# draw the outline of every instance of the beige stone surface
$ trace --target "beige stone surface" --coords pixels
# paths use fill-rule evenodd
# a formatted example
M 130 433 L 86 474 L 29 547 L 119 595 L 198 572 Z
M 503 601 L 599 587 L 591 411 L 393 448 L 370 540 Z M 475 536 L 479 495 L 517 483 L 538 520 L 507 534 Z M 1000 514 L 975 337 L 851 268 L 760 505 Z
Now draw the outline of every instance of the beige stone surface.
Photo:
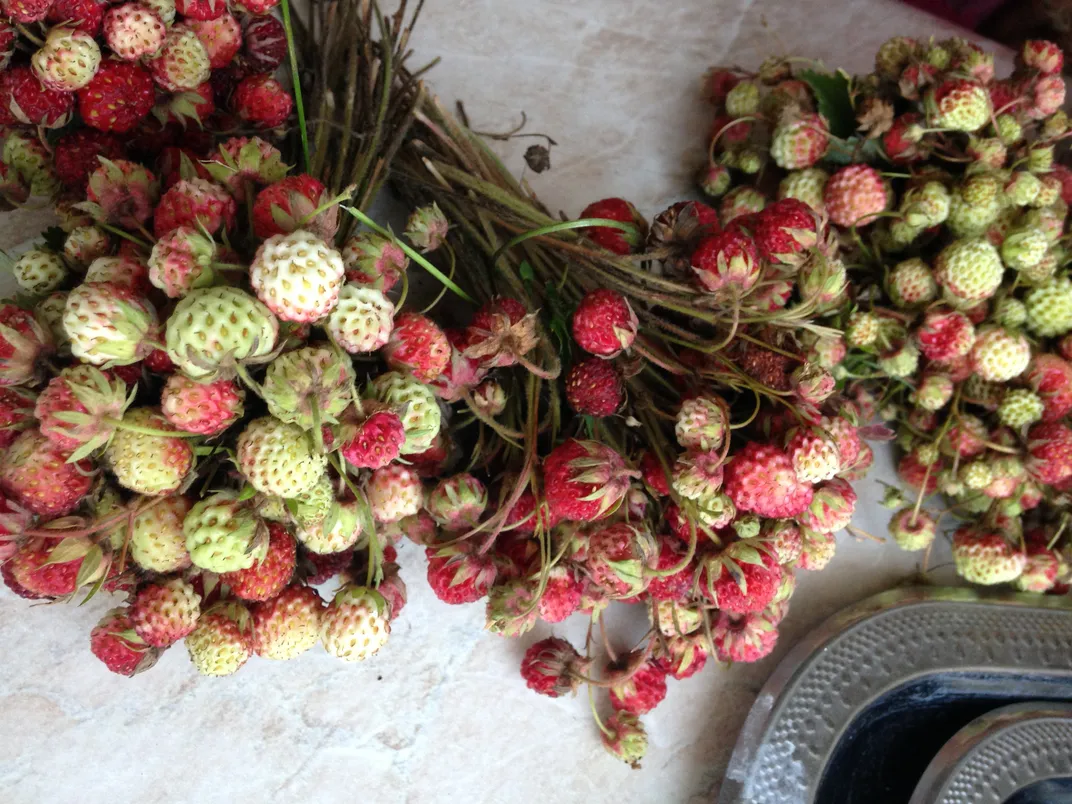
M 775 655 L 760 664 L 708 669 L 688 682 L 672 682 L 667 701 L 647 719 L 652 745 L 642 771 L 631 771 L 603 754 L 584 698 L 548 700 L 526 691 L 516 671 L 523 648 L 549 628 L 516 643 L 482 633 L 481 606 L 445 607 L 434 600 L 423 579 L 425 561 L 420 551 L 407 543 L 400 555 L 411 598 L 382 654 L 360 666 L 343 665 L 318 649 L 292 664 L 254 660 L 233 679 L 197 678 L 179 645 L 150 672 L 131 680 L 111 676 L 88 652 L 88 631 L 111 602 L 100 598 L 81 608 L 29 604 L 0 591 L 0 789 L 9 804 L 140 802 L 361 802 L 423 804 L 447 802 L 674 803 L 712 802 L 747 708 L 774 665 L 797 638 L 840 607 L 913 576 L 917 557 L 842 534 L 833 564 L 823 574 L 804 574 Z M 863 70 L 880 40 L 895 33 L 944 35 L 944 28 L 907 8 L 878 0 L 796 2 L 695 0 L 429 0 L 415 45 L 419 56 L 443 55 L 434 86 L 445 101 L 464 99 L 474 124 L 489 130 L 511 129 L 524 109 L 532 129 L 558 139 L 551 173 L 529 178 L 549 205 L 574 215 L 589 201 L 610 195 L 629 196 L 648 216 L 688 191 L 709 114 L 697 97 L 698 78 L 711 63 L 757 64 L 768 51 L 792 52 Z M 882 452 L 877 471 L 860 488 L 859 526 L 875 534 L 885 531 L 878 478 L 891 476 L 888 453 Z M 0 217 L 0 246 L 9 247 L 38 226 L 24 213 Z M 531 141 L 519 140 L 502 148 L 507 164 L 522 171 L 521 152 Z M 580 641 L 585 623 L 577 617 L 554 631 Z M 628 612 L 616 632 L 629 633 Z

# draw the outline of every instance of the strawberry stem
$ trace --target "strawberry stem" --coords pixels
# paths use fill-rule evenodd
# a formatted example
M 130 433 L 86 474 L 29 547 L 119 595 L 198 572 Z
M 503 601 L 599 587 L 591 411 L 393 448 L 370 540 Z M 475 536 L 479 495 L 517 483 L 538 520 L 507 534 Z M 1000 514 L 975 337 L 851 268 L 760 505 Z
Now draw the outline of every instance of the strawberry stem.
M 106 424 L 115 428 L 152 436 L 186 438 L 200 438 L 200 434 L 183 432 L 177 430 L 173 431 L 158 429 L 136 424 L 119 419 L 109 418 L 105 418 L 101 420 Z
M 509 241 L 497 250 L 492 257 L 491 262 L 492 266 L 496 265 L 504 253 L 529 239 L 568 230 L 593 227 L 597 226 L 617 229 L 628 232 L 637 230 L 635 224 L 608 219 L 596 218 L 585 218 L 576 220 L 561 222 L 539 228 L 520 234 Z
M 300 135 L 302 145 L 304 172 L 309 173 L 311 164 L 308 137 L 298 64 L 290 14 L 290 8 L 288 0 L 281 0 L 281 8 L 282 20 L 286 35 L 292 81 Z

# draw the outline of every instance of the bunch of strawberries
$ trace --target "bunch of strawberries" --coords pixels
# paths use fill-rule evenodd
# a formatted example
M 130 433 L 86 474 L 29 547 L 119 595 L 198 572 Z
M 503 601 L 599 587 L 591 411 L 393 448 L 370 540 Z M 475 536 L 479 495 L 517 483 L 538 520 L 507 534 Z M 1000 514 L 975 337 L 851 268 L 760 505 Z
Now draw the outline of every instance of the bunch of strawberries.
M 109 5 L 92 0 L 12 0 L 0 4 L 0 125 L 5 133 L 0 159 L 0 192 L 9 206 L 51 200 L 64 203 L 85 193 L 87 179 L 98 165 L 97 158 L 131 157 L 152 164 L 167 187 L 176 181 L 182 153 L 195 160 L 205 158 L 215 144 L 211 133 L 274 129 L 284 124 L 293 111 L 293 97 L 273 75 L 288 50 L 283 24 L 270 14 L 279 0 L 253 0 L 228 4 L 222 0 L 151 0 Z

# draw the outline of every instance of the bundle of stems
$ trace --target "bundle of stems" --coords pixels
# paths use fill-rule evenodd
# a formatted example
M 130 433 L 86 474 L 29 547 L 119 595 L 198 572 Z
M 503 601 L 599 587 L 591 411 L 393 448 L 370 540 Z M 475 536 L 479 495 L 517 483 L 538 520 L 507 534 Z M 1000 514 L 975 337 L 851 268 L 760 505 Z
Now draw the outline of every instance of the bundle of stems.
M 394 13 L 385 14 L 377 0 L 311 0 L 306 17 L 291 13 L 287 3 L 283 2 L 284 22 L 292 38 L 291 67 L 300 123 L 289 137 L 287 155 L 292 164 L 300 164 L 304 171 L 318 178 L 334 194 L 345 192 L 351 205 L 366 210 L 388 178 L 389 167 L 406 138 L 424 94 L 422 78 L 438 59 L 411 71 L 407 65 L 411 58 L 410 39 L 424 3 L 400 0 Z M 340 222 L 340 243 L 358 221 L 346 216 Z

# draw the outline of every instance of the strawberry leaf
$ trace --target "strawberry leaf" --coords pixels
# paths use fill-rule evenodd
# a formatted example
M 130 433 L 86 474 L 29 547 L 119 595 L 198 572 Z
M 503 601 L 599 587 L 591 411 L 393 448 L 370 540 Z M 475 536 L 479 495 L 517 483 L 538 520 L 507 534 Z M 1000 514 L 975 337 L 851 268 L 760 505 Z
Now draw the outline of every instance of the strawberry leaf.
M 828 120 L 830 131 L 835 137 L 844 138 L 852 136 L 855 129 L 855 116 L 849 91 L 850 87 L 848 76 L 840 72 L 832 74 L 806 70 L 800 72 L 798 77 L 808 85 L 816 97 L 820 114 Z

